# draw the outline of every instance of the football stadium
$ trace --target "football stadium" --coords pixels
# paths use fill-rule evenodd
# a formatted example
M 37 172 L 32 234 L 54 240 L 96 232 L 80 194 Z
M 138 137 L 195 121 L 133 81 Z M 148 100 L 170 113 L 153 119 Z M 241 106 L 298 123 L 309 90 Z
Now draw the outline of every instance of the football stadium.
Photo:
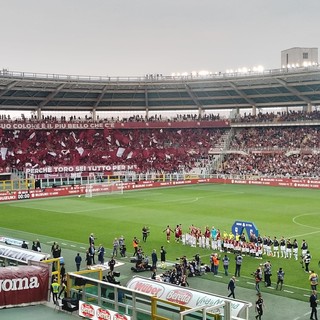
M 25 319 L 54 319 L 77 317 L 96 319 L 256 319 L 256 300 L 260 293 L 267 308 L 263 319 L 280 319 L 279 314 L 285 309 L 285 319 L 309 319 L 309 299 L 312 289 L 316 288 L 319 268 L 319 202 L 320 70 L 317 64 L 304 67 L 222 74 L 165 76 L 158 74 L 127 78 L 87 77 L 15 72 L 3 69 L 0 73 L 0 174 L 1 242 L 0 297 L 1 317 L 19 319 L 22 311 Z M 236 283 L 235 296 L 229 296 L 232 278 Z

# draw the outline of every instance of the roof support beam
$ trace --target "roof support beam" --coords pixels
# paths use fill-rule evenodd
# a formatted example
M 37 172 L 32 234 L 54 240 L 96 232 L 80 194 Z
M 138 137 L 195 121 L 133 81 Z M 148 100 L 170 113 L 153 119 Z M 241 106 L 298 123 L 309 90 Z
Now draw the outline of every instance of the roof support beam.
M 237 88 L 237 87 L 233 82 L 229 81 L 228 82 L 228 83 L 237 93 L 253 107 L 257 106 L 256 105 L 254 101 L 247 96 L 247 95 Z
M 192 91 L 192 90 L 188 84 L 185 84 L 185 89 L 186 87 L 187 92 L 195 104 L 197 105 L 198 109 L 199 116 L 202 116 L 203 110 L 203 106 L 199 101 L 195 95 Z
M 50 100 L 54 98 L 54 97 L 58 92 L 62 90 L 65 85 L 65 83 L 63 83 L 57 87 L 57 89 L 52 92 L 39 104 L 38 108 L 40 109 L 46 105 Z
M 99 105 L 103 97 L 107 90 L 107 85 L 105 85 L 98 97 L 96 101 L 93 106 L 93 109 L 96 109 Z
M 7 85 L 5 89 L 5 90 L 0 91 L 0 97 L 4 95 L 6 93 L 12 88 L 16 85 L 17 81 L 13 81 L 13 82 Z
M 277 81 L 283 86 L 290 92 L 299 98 L 303 101 L 308 104 L 312 104 L 311 100 L 309 98 L 305 97 L 299 93 L 300 92 L 293 88 L 285 81 L 276 77 L 275 78 L 276 82 Z

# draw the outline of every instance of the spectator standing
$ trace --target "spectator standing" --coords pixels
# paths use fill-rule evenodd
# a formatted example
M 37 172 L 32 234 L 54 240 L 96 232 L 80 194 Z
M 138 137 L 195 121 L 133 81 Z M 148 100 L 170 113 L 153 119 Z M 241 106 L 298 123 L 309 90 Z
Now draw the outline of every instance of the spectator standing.
M 229 257 L 226 255 L 223 257 L 223 264 L 225 275 L 228 276 L 228 269 L 230 261 Z
M 37 250 L 35 251 L 41 252 L 42 250 L 41 249 L 41 245 L 39 239 L 37 239 L 36 242 L 36 246 Z
M 65 273 L 64 275 L 61 282 L 61 287 L 58 297 L 58 299 L 61 299 L 61 295 L 63 294 L 63 299 L 65 296 L 65 295 L 67 284 L 67 276 Z
M 317 315 L 317 305 L 318 301 L 317 297 L 317 293 L 314 289 L 309 299 L 311 310 L 310 319 L 317 320 L 318 320 Z
M 142 229 L 142 238 L 143 242 L 147 242 L 146 241 L 149 234 L 149 228 L 146 226 L 145 225 Z
M 235 258 L 236 262 L 235 275 L 236 277 L 240 277 L 241 266 L 243 261 L 243 256 L 242 258 L 241 254 L 237 254 L 237 256 Z
M 119 255 L 118 254 L 119 246 L 119 241 L 116 237 L 113 242 L 113 251 L 112 255 L 115 256 Z
M 162 246 L 161 245 L 160 253 L 161 267 L 164 268 L 165 268 L 166 260 L 166 251 L 164 247 Z
M 120 253 L 121 257 L 126 257 L 126 246 L 127 245 L 123 244 L 121 245 L 120 246 Z
M 156 251 L 156 249 L 153 249 L 151 256 L 152 262 L 152 269 L 156 269 L 157 267 L 157 263 L 158 259 Z
M 214 253 L 216 254 L 213 254 L 212 258 L 213 268 L 213 274 L 216 275 L 218 274 L 219 262 L 220 259 L 219 258 L 218 254 Z
M 76 258 L 75 256 L 76 270 L 79 271 L 80 271 L 81 261 L 82 263 L 82 256 L 81 258 L 80 253 L 77 253 Z
M 267 261 L 264 265 L 264 272 L 263 270 L 264 276 L 265 286 L 267 287 L 271 286 L 271 277 L 272 273 L 271 269 L 271 265 L 270 261 Z
M 87 269 L 90 269 L 92 264 L 92 259 L 91 255 L 89 251 L 89 248 L 86 252 L 86 257 Z
M 260 267 L 259 267 L 254 274 L 255 280 L 255 288 L 257 292 L 257 294 L 260 294 L 260 283 L 262 280 L 262 271 Z
M 261 294 L 259 292 L 258 297 L 257 301 L 256 299 L 255 307 L 257 314 L 255 317 L 257 319 L 261 320 L 261 318 L 263 314 L 263 310 L 265 306 L 264 303 L 263 299 Z
M 61 255 L 61 248 L 58 243 L 55 242 L 53 246 L 52 247 L 52 252 L 53 258 L 59 258 Z
M 230 292 L 228 296 L 228 297 L 232 296 L 235 300 L 235 291 L 236 283 L 235 285 L 236 280 L 235 276 L 232 276 L 228 284 L 228 289 Z
M 278 271 L 277 272 L 277 280 L 276 289 L 277 291 L 279 286 L 280 286 L 279 290 L 282 290 L 283 283 L 284 281 L 284 277 L 285 273 L 281 267 L 280 267 Z
M 66 274 L 65 265 L 66 264 L 62 263 L 61 262 L 60 273 L 61 278 L 63 278 Z
M 139 241 L 136 237 L 134 237 L 132 243 L 132 247 L 133 245 L 134 252 L 133 256 L 137 256 L 138 255 L 138 251 Z
M 102 244 L 100 244 L 98 250 L 98 261 L 101 262 L 99 263 L 103 265 L 104 263 L 104 258 L 105 250 Z
M 157 270 L 156 269 L 152 269 L 151 278 L 152 280 L 156 280 L 156 276 L 157 276 L 156 272 Z
M 94 245 L 95 238 L 93 233 L 91 233 L 89 237 L 89 246 L 91 246 L 93 244 Z
M 26 242 L 24 240 L 21 246 L 21 248 L 26 249 L 28 249 L 28 246 Z
M 37 249 L 36 242 L 37 241 L 33 241 L 32 246 L 32 251 L 39 251 Z
M 95 248 L 93 242 L 89 248 L 89 252 L 91 259 L 91 264 L 94 265 L 95 265 Z
M 108 263 L 108 265 L 110 269 L 111 273 L 113 273 L 116 262 L 113 256 Z
M 58 295 L 60 286 L 57 280 L 57 278 L 54 278 L 54 279 L 51 285 L 51 290 L 54 304 L 57 304 L 58 300 Z

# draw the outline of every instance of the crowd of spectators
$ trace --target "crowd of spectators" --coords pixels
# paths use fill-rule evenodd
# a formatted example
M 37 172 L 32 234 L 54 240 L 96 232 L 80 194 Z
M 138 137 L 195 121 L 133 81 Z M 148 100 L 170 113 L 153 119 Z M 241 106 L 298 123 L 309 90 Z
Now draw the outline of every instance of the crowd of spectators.
M 112 123 L 121 122 L 164 122 L 169 121 L 174 122 L 197 121 L 217 121 L 221 119 L 220 114 L 205 114 L 201 115 L 195 114 L 177 114 L 173 116 L 164 116 L 160 114 L 156 114 L 149 116 L 137 115 L 121 117 L 120 116 L 100 117 L 100 115 L 97 115 L 96 122 L 108 122 Z M 10 115 L 0 114 L 0 121 L 19 122 L 36 122 L 41 121 L 48 122 L 70 122 L 93 121 L 92 115 L 72 115 L 68 117 L 64 115 L 59 116 L 51 115 L 47 115 L 43 114 L 40 121 L 36 115 L 32 115 L 29 117 L 27 117 L 23 114 L 19 117 L 13 119 Z
M 320 120 L 320 110 L 314 110 L 310 112 L 304 111 L 288 110 L 290 111 L 272 112 L 273 111 L 264 113 L 260 112 L 256 115 L 244 113 L 244 115 L 240 115 L 234 119 L 231 120 L 234 122 L 248 123 L 246 122 L 254 123 L 258 123 L 286 122 L 309 121 Z
M 7 130 L 0 129 L 0 146 L 1 150 L 0 163 L 1 168 L 14 168 L 22 171 L 27 167 L 38 167 L 66 165 L 134 165 L 136 173 L 156 172 L 161 173 L 183 173 L 191 171 L 195 167 L 209 167 L 208 160 L 212 157 L 211 150 L 221 150 L 221 143 L 224 135 L 228 133 L 228 129 L 207 128 L 161 129 L 127 129 L 119 130 L 104 128 L 106 129 L 68 130 Z M 320 126 L 276 126 L 237 128 L 228 148 L 228 152 L 219 168 L 210 172 L 220 174 L 301 177 L 314 177 L 319 176 L 320 170 L 317 165 L 319 158 L 318 151 L 320 147 Z M 273 114 L 273 113 L 260 114 L 255 118 L 261 121 L 273 121 L 272 119 L 282 119 L 289 121 L 320 118 L 320 114 L 317 110 L 310 113 L 293 112 Z M 196 121 L 197 116 L 179 114 L 175 117 L 176 121 Z M 125 121 L 146 121 L 142 116 L 132 116 Z M 80 117 L 72 116 L 68 119 L 63 117 L 58 121 L 78 121 Z M 162 121 L 161 114 L 150 117 L 150 121 Z M 0 121 L 11 121 L 10 116 L 0 115 Z M 42 119 L 46 121 L 57 121 L 55 117 L 49 116 Z M 207 116 L 207 120 L 217 120 L 220 116 Z M 251 115 L 245 116 L 242 121 L 251 121 Z M 37 121 L 35 117 L 26 120 L 22 114 L 22 120 L 29 121 Z
M 318 177 L 320 174 L 320 170 L 318 165 L 320 158 L 318 151 L 320 148 L 320 127 L 280 127 L 246 128 L 239 130 L 235 135 L 230 144 L 230 150 L 237 151 L 226 155 L 221 166 L 215 173 L 230 175 L 280 176 L 291 177 Z
M 236 133 L 232 140 L 229 148 L 232 150 L 240 150 L 244 151 L 255 150 L 270 150 L 278 149 L 286 151 L 300 149 L 318 149 L 320 146 L 320 127 L 316 126 L 304 126 L 302 127 L 263 127 L 245 128 L 238 131 Z
M 229 175 L 257 176 L 272 177 L 320 177 L 320 169 L 319 165 L 320 158 L 320 154 L 295 154 L 288 156 L 284 154 L 251 154 L 247 155 L 233 154 L 229 154 L 226 158 L 221 168 L 215 171 L 215 173 Z
M 290 110 L 286 111 L 275 111 L 260 112 L 254 116 L 250 113 L 239 114 L 234 118 L 228 119 L 235 123 L 271 123 L 286 122 L 309 121 L 320 120 L 320 110 L 314 110 L 310 112 L 301 110 Z M 210 112 L 212 113 L 205 112 L 201 114 L 196 113 L 192 114 L 179 114 L 168 116 L 162 115 L 161 113 L 148 116 L 139 115 L 125 116 L 102 116 L 98 114 L 97 117 L 96 122 L 109 122 L 113 123 L 118 122 L 164 122 L 169 121 L 174 122 L 197 121 L 217 121 L 227 117 L 223 117 L 218 113 Z M 13 119 L 9 114 L 0 114 L 0 121 L 31 122 L 43 121 L 52 122 L 65 122 L 94 121 L 91 114 L 78 115 L 74 114 L 69 116 L 61 115 L 49 115 L 43 114 L 40 121 L 35 114 L 28 117 L 23 114 Z

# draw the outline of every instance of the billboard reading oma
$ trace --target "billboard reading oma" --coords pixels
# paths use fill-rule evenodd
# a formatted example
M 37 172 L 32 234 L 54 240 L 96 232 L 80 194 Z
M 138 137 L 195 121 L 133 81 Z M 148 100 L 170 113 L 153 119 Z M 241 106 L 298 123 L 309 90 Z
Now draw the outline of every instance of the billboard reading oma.
M 0 279 L 0 308 L 4 308 L 20 306 L 24 306 L 47 302 L 49 291 L 49 281 L 50 267 L 47 263 L 40 266 L 27 266 L 9 267 L 1 268 Z

